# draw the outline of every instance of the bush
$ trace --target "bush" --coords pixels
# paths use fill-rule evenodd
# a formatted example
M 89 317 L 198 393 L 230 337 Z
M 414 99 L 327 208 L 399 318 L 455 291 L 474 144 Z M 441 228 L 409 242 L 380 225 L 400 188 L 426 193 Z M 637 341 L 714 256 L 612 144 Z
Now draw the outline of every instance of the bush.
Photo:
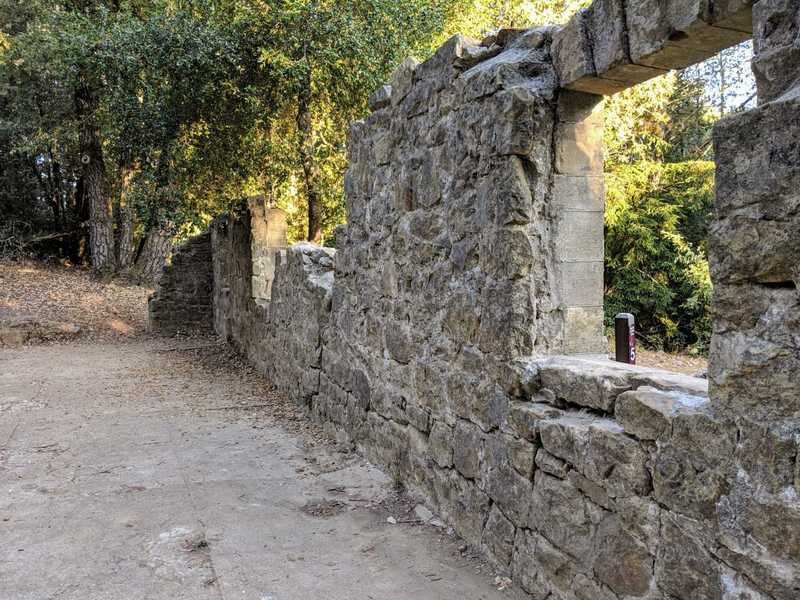
M 667 164 L 646 162 L 615 166 L 607 175 L 607 198 L 605 218 L 605 314 L 607 326 L 612 326 L 615 314 L 628 311 L 636 316 L 639 334 L 647 346 L 673 351 L 689 349 L 693 353 L 706 353 L 711 332 L 711 286 L 707 258 L 707 238 L 714 198 L 714 162 L 693 161 Z

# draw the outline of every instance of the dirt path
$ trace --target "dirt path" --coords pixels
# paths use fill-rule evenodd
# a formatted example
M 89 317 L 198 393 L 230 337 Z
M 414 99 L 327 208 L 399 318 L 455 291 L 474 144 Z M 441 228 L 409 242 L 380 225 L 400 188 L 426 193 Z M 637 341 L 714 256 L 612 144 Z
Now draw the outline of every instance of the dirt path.
M 492 571 L 464 552 L 460 542 L 436 526 L 414 524 L 413 506 L 394 494 L 385 476 L 354 455 L 338 453 L 320 439 L 315 428 L 247 369 L 233 365 L 218 346 L 178 351 L 179 341 L 158 339 L 111 345 L 57 345 L 0 351 L 0 600 L 250 599 L 255 600 L 423 600 L 520 598 L 513 590 L 498 591 Z M 210 345 L 212 341 L 182 341 L 183 346 Z

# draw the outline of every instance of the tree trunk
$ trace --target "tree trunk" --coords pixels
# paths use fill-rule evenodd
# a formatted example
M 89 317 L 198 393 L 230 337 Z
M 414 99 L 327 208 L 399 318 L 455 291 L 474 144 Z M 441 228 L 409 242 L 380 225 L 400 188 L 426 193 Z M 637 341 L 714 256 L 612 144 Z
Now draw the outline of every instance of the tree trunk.
M 77 112 L 81 122 L 79 139 L 81 156 L 84 200 L 88 206 L 89 218 L 89 247 L 92 264 L 95 270 L 107 270 L 114 267 L 114 253 L 113 222 L 107 195 L 106 175 L 99 129 L 95 122 L 94 115 L 97 106 L 97 102 L 92 92 L 87 85 L 80 85 L 76 91 Z
M 135 264 L 135 270 L 145 281 L 157 283 L 161 275 L 163 267 L 172 249 L 172 226 L 158 224 L 151 227 L 143 239 Z
M 305 82 L 298 96 L 298 110 L 296 119 L 298 152 L 301 160 L 308 207 L 308 225 L 307 240 L 317 243 L 322 243 L 322 202 L 321 195 L 318 189 L 319 179 L 319 169 L 315 161 L 314 152 L 314 136 L 311 109 L 311 75 L 309 69 Z
M 134 242 L 134 208 L 128 197 L 128 191 L 135 172 L 133 167 L 122 165 L 120 169 L 120 184 L 119 193 L 114 208 L 116 261 L 118 271 L 125 272 L 129 270 L 133 263 L 135 249 Z

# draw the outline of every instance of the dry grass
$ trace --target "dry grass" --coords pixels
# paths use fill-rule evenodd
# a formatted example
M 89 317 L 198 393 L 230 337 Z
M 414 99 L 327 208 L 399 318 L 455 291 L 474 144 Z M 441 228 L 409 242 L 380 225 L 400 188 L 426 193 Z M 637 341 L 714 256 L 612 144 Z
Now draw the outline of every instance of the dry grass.
M 669 371 L 693 376 L 697 376 L 705 372 L 708 367 L 708 360 L 706 357 L 690 355 L 685 353 L 670 353 L 662 351 L 651 350 L 643 348 L 639 340 L 636 351 L 637 355 L 637 366 L 663 369 Z M 615 351 L 614 346 L 613 331 L 608 335 L 609 349 L 609 356 L 613 361 Z
M 685 354 L 673 354 L 661 351 L 652 351 L 639 348 L 637 351 L 637 365 L 645 367 L 650 367 L 664 369 L 670 371 L 696 376 L 706 371 L 708 366 L 708 362 L 707 358 Z
M 122 281 L 103 281 L 94 277 L 88 269 L 30 262 L 21 263 L 0 261 L 0 320 L 19 317 L 34 317 L 38 319 L 76 325 L 81 328 L 81 337 L 88 340 L 111 341 L 135 337 L 145 332 L 147 319 L 147 299 L 152 289 Z

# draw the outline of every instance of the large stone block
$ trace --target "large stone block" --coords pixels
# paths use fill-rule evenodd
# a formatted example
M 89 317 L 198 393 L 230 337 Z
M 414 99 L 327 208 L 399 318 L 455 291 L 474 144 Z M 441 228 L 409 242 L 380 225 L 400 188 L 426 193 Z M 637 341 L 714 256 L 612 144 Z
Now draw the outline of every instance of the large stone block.
M 563 311 L 564 323 L 564 338 L 561 352 L 568 355 L 581 354 L 599 354 L 607 352 L 608 344 L 605 336 L 604 311 L 602 306 L 570 306 Z
M 563 211 L 555 220 L 554 224 L 557 230 L 555 254 L 558 260 L 569 262 L 576 261 L 584 262 L 595 261 L 602 261 L 604 254 L 604 224 L 602 212 L 576 211 Z
M 603 280 L 604 264 L 602 260 L 593 260 L 591 261 L 563 261 L 558 264 L 558 270 L 561 280 L 561 289 L 554 294 L 560 303 L 570 307 L 593 307 L 602 306 L 603 292 Z
M 585 121 L 581 123 L 560 123 L 557 129 L 555 148 L 555 169 L 557 173 L 562 175 L 589 176 L 602 174 L 603 166 L 603 125 L 590 121 Z
M 718 501 L 729 490 L 732 462 L 736 440 L 736 428 L 704 411 L 679 412 L 673 419 L 669 438 L 660 441 L 653 459 L 652 478 L 655 499 L 662 505 L 682 514 L 698 519 L 713 519 Z
M 653 586 L 653 576 L 654 558 L 643 543 L 637 540 L 623 529 L 619 519 L 610 516 L 605 518 L 598 528 L 596 545 L 597 551 L 593 566 L 593 573 L 601 583 L 607 586 L 620 597 L 644 597 Z
M 601 95 L 609 95 L 622 90 L 624 86 L 612 81 L 603 80 L 597 77 L 592 56 L 592 45 L 588 29 L 586 11 L 581 11 L 572 17 L 568 24 L 556 32 L 553 36 L 552 49 L 553 61 L 561 87 L 572 90 L 587 93 Z
M 483 531 L 482 540 L 482 544 L 492 558 L 502 567 L 508 567 L 512 558 L 516 529 L 512 522 L 505 517 L 497 505 L 493 505 Z
M 754 34 L 754 57 L 752 65 L 757 83 L 760 102 L 772 101 L 800 82 L 800 13 L 792 0 L 761 0 L 753 6 Z
M 605 203 L 605 194 L 604 177 L 596 175 L 584 176 L 561 175 L 554 175 L 553 194 L 553 205 L 555 211 L 565 210 L 576 211 L 594 211 L 603 213 Z
M 564 358 L 552 358 L 539 361 L 539 371 L 542 386 L 552 391 L 557 399 L 570 404 L 612 412 L 617 396 L 631 388 L 631 384 L 623 373 L 616 370 L 612 364 L 604 365 Z
M 608 73 L 618 67 L 629 63 L 626 46 L 627 42 L 627 29 L 625 19 L 625 11 L 624 0 L 594 0 L 587 10 L 586 15 L 586 24 L 592 49 L 592 55 L 595 74 L 601 74 Z
M 682 407 L 696 405 L 697 399 L 678 393 L 663 392 L 647 387 L 642 387 L 636 390 L 623 393 L 617 399 L 615 407 L 615 416 L 627 433 L 643 440 L 656 440 L 669 431 L 673 418 Z
M 580 491 L 567 481 L 558 479 L 542 473 L 537 475 L 531 500 L 531 522 L 537 530 L 559 550 L 584 563 L 591 563 L 595 553 L 595 540 L 598 527 L 606 512 L 584 497 Z
M 719 564 L 708 551 L 702 541 L 704 536 L 695 523 L 691 520 L 669 512 L 664 512 L 662 518 L 662 539 L 656 564 L 655 573 L 659 588 L 671 596 L 678 598 L 690 598 L 708 600 L 724 600 Z
M 626 11 L 631 58 L 634 63 L 664 69 L 680 69 L 701 62 L 722 50 L 744 41 L 750 37 L 750 33 L 710 25 L 713 20 L 710 0 L 626 0 Z

